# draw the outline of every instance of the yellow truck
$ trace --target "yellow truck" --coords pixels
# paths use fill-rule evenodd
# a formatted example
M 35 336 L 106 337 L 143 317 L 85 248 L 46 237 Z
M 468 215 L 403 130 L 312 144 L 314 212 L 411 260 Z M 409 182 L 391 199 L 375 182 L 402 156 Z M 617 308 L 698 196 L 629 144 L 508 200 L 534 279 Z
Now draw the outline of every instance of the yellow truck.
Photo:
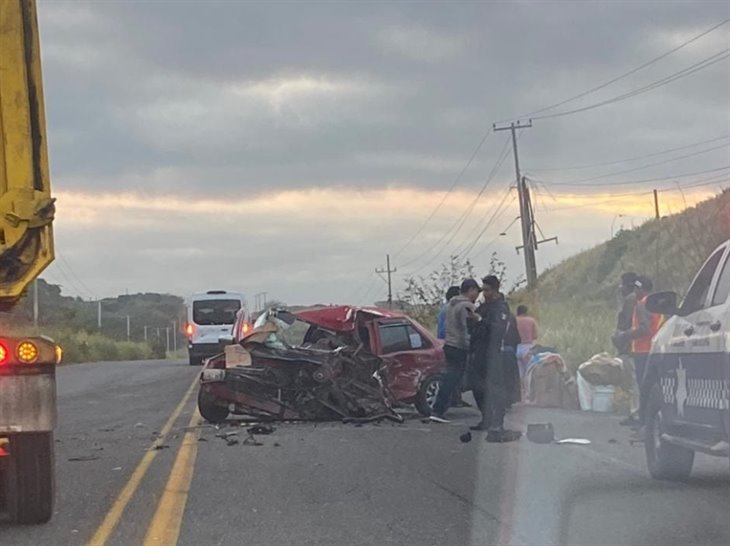
M 0 0 L 0 310 L 10 310 L 24 294 L 28 286 L 54 259 L 52 224 L 55 209 L 50 190 L 36 5 L 34 0 Z M 60 361 L 60 349 L 49 339 L 41 336 L 13 338 L 0 330 L 0 518 L 19 523 L 41 523 L 49 520 L 53 512 L 54 483 L 53 432 L 56 421 L 56 390 L 55 367 Z

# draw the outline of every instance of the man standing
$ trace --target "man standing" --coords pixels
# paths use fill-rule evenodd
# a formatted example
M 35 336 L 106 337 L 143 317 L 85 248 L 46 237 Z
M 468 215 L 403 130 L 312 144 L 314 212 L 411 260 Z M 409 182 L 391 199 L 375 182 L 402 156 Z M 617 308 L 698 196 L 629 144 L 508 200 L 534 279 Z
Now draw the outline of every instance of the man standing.
M 504 376 L 504 382 L 506 397 L 506 408 L 509 409 L 514 403 L 521 401 L 521 384 L 519 367 L 517 359 L 517 349 L 521 344 L 521 335 L 518 329 L 516 317 L 510 313 L 507 326 L 502 345 L 501 357 L 502 357 Z
M 519 439 L 520 433 L 504 429 L 504 417 L 507 400 L 504 381 L 505 376 L 502 356 L 503 342 L 510 314 L 509 308 L 503 295 L 499 292 L 500 282 L 496 276 L 490 275 L 483 279 L 482 293 L 485 302 L 476 310 L 481 319 L 475 329 L 473 348 L 474 353 L 473 368 L 473 392 L 482 414 L 481 422 L 471 429 L 476 430 L 488 430 L 487 442 L 505 442 Z
M 631 349 L 637 383 L 640 395 L 638 413 L 638 426 L 644 426 L 644 415 L 648 394 L 643 381 L 653 338 L 660 328 L 662 316 L 651 312 L 646 307 L 646 300 L 653 288 L 653 283 L 648 277 L 639 276 L 636 282 L 636 303 L 632 319 L 632 326 L 627 336 L 631 339 Z
M 446 303 L 442 305 L 437 316 L 437 339 L 445 339 L 446 333 L 446 311 L 448 303 L 452 298 L 459 295 L 460 291 L 459 286 L 450 286 L 445 294 Z
M 627 272 L 622 275 L 618 296 L 618 310 L 616 328 L 612 341 L 620 358 L 631 377 L 631 383 L 629 387 L 629 416 L 619 423 L 624 426 L 638 426 L 639 422 L 638 418 L 640 397 L 639 385 L 641 380 L 641 376 L 631 355 L 632 343 L 632 336 L 631 332 L 637 300 L 637 288 L 636 283 L 640 276 L 633 272 Z
M 443 423 L 449 422 L 444 416 L 450 402 L 454 388 L 461 383 L 466 366 L 470 342 L 469 328 L 468 321 L 478 320 L 478 316 L 474 314 L 474 302 L 479 294 L 479 287 L 476 281 L 472 279 L 467 279 L 462 282 L 460 289 L 460 295 L 454 297 L 447 303 L 445 322 L 445 340 L 444 351 L 447 364 L 436 399 L 433 406 L 430 420 L 434 422 Z

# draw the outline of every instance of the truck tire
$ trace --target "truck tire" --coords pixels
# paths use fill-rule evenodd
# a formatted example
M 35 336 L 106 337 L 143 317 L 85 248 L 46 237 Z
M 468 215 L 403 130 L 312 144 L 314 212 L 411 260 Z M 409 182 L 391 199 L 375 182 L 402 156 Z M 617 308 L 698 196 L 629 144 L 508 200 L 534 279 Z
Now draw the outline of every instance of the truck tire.
M 201 388 L 198 394 L 198 408 L 199 412 L 204 419 L 209 422 L 214 424 L 223 423 L 229 414 L 228 408 L 220 405 L 215 404 L 214 398 L 207 392 Z
M 422 416 L 427 417 L 431 415 L 431 408 L 438 392 L 442 378 L 441 374 L 434 374 L 429 376 L 428 376 L 422 381 L 415 399 L 414 404 L 417 410 Z
M 695 454 L 693 450 L 667 443 L 661 439 L 662 429 L 662 412 L 663 398 L 660 386 L 656 383 L 652 388 L 647 402 L 646 415 L 645 436 L 644 440 L 647 464 L 650 474 L 654 479 L 663 480 L 683 481 L 689 478 L 692 468 Z
M 23 524 L 40 524 L 49 521 L 53 512 L 55 482 L 53 433 L 49 432 L 40 433 L 23 433 L 11 435 L 9 441 L 10 455 L 8 480 L 7 509 L 11 522 Z

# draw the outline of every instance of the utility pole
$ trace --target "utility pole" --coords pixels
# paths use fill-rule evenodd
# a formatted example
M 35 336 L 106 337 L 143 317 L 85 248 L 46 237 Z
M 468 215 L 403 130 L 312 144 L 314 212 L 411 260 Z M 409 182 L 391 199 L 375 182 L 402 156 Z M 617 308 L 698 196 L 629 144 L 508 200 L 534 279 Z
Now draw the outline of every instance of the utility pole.
M 126 318 L 126 324 L 127 336 L 127 340 L 130 340 L 131 335 L 130 320 L 130 315 L 127 315 Z
M 267 305 L 267 296 L 268 292 L 262 292 L 263 304 L 263 310 L 265 310 Z
M 655 214 L 655 218 L 658 219 L 660 218 L 659 205 L 658 194 L 658 190 L 654 188 L 653 193 L 654 198 Z
M 33 303 L 33 311 L 34 327 L 37 328 L 38 326 L 39 309 L 38 292 L 38 279 L 36 278 L 33 284 L 33 292 L 34 296 Z
M 387 274 L 388 296 L 388 307 L 392 309 L 392 287 L 391 274 L 396 272 L 398 270 L 395 268 L 391 269 L 390 262 L 390 257 L 388 253 L 386 256 L 386 269 L 376 269 L 375 271 L 378 275 Z
M 173 351 L 176 352 L 177 350 L 177 320 L 173 320 L 173 328 L 172 332 L 173 344 Z
M 148 340 L 148 327 L 146 324 L 144 327 L 144 341 L 147 342 Z
M 101 330 L 102 326 L 102 311 L 101 300 L 97 300 L 97 325 L 99 330 Z
M 534 231 L 529 211 L 529 195 L 526 191 L 526 184 L 524 179 L 521 175 L 519 161 L 516 132 L 519 129 L 532 128 L 532 121 L 530 120 L 526 123 L 516 122 L 512 122 L 508 125 L 498 127 L 494 123 L 493 128 L 494 132 L 507 130 L 511 131 L 516 180 L 518 193 L 522 234 L 526 275 L 528 284 L 528 288 L 535 288 L 537 277 L 536 263 L 534 251 L 535 250 Z
M 166 353 L 169 353 L 170 351 L 170 328 L 168 327 L 165 328 L 166 334 Z

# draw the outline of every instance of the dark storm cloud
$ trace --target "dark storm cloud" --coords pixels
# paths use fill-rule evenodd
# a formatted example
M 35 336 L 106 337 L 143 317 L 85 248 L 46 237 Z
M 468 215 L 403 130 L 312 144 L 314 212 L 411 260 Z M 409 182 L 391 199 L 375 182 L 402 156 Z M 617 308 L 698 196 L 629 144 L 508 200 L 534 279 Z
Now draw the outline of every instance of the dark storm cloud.
M 442 189 L 457 172 L 490 122 L 529 111 L 576 93 L 638 64 L 679 43 L 667 39 L 675 32 L 683 40 L 729 15 L 727 3 L 629 2 L 399 3 L 106 2 L 102 3 L 44 2 L 40 7 L 53 172 L 78 189 L 115 189 L 147 177 L 147 190 L 167 191 L 165 172 L 175 173 L 178 191 L 191 194 L 217 189 L 241 191 L 322 185 L 367 187 L 402 184 Z M 707 71 L 637 99 L 581 115 L 538 124 L 524 136 L 523 161 L 528 166 L 562 165 L 598 161 L 685 144 L 729 130 L 727 62 Z M 727 27 L 608 92 L 608 96 L 674 72 L 728 45 Z M 497 154 L 503 137 L 493 136 L 466 179 L 467 186 L 482 180 Z M 713 155 L 718 165 L 726 159 Z

